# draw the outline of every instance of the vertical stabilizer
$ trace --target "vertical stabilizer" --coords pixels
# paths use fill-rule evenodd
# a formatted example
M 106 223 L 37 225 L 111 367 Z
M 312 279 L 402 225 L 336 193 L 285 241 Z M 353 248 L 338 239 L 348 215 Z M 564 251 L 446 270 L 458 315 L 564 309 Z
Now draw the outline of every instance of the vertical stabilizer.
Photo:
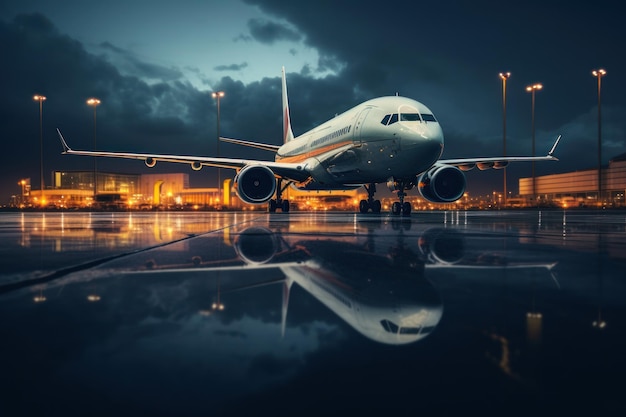
M 291 126 L 289 107 L 286 80 L 285 69 L 283 65 L 282 70 L 282 96 L 283 118 L 283 139 L 284 143 L 291 141 L 294 137 Z

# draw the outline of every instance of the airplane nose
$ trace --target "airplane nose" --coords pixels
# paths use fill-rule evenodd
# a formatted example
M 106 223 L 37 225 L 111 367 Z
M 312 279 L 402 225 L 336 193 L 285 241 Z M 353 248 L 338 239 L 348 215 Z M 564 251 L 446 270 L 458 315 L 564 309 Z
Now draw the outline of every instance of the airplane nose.
M 426 167 L 431 165 L 440 157 L 443 152 L 444 142 L 443 134 L 439 126 L 432 126 L 418 131 L 414 130 L 410 130 L 403 132 L 401 141 L 402 143 L 402 149 L 406 150 L 411 157 L 414 158 L 414 164 Z

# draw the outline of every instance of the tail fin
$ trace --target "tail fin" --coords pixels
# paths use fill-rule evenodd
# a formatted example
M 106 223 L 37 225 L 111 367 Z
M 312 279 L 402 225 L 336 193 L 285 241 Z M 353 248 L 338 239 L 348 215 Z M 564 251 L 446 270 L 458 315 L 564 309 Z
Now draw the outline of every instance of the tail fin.
M 281 335 L 284 339 L 285 334 L 287 315 L 289 301 L 290 289 L 293 282 L 290 278 L 286 277 L 283 285 L 282 300 L 281 323 Z
M 284 143 L 291 141 L 294 137 L 291 126 L 287 90 L 285 70 L 284 65 L 282 68 L 282 95 L 283 117 L 283 139 Z

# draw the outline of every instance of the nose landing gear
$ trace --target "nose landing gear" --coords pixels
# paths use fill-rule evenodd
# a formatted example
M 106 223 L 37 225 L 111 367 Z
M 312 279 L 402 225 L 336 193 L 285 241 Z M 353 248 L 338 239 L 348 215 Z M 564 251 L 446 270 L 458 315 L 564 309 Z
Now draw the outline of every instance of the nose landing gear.
M 405 190 L 412 189 L 415 183 L 415 180 L 397 180 L 393 178 L 390 178 L 387 183 L 388 187 L 391 191 L 397 191 L 397 194 L 399 201 L 393 203 L 391 209 L 391 213 L 394 215 L 400 215 L 409 216 L 411 212 L 411 205 L 409 202 L 405 202 L 404 199 L 406 195 Z

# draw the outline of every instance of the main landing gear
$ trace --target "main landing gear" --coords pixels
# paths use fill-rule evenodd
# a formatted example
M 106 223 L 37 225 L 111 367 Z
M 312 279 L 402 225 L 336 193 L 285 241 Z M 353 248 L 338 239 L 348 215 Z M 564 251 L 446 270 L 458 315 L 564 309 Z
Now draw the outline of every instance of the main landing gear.
M 408 202 L 403 202 L 406 195 L 405 191 L 412 188 L 413 182 L 410 181 L 394 180 L 388 184 L 392 191 L 397 191 L 397 194 L 399 201 L 392 203 L 391 212 L 394 215 L 400 215 L 409 216 L 411 212 L 411 204 Z M 368 193 L 368 200 L 361 200 L 359 206 L 359 211 L 362 213 L 366 213 L 370 210 L 374 213 L 381 213 L 381 204 L 380 200 L 375 200 L 374 195 L 376 191 L 376 185 L 373 183 L 364 186 Z
M 381 204 L 380 200 L 374 200 L 374 195 L 376 191 L 376 185 L 373 183 L 368 185 L 364 185 L 364 187 L 368 193 L 368 200 L 361 200 L 359 205 L 359 209 L 361 213 L 367 213 L 370 209 L 374 213 L 381 213 Z
M 268 207 L 268 211 L 271 213 L 277 212 L 275 211 L 280 208 L 283 213 L 289 212 L 290 206 L 289 200 L 282 200 L 282 193 L 292 182 L 288 182 L 283 186 L 283 179 L 277 179 L 276 195 L 276 199 L 269 200 Z

